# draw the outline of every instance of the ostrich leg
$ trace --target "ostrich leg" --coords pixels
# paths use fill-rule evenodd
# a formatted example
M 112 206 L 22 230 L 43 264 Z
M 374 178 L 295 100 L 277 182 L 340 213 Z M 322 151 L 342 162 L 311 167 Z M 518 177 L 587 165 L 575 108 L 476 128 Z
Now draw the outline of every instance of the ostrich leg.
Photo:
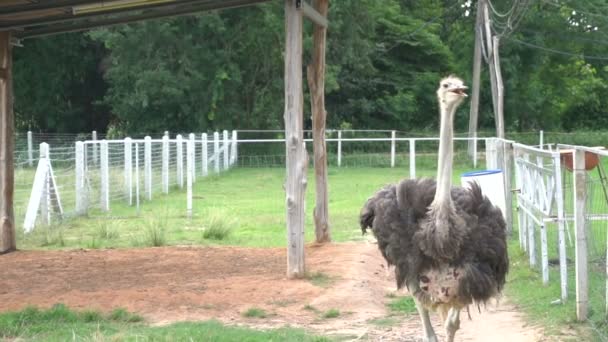
M 420 303 L 416 297 L 414 297 L 415 304 L 422 322 L 423 326 L 424 333 L 423 342 L 438 342 L 438 340 L 433 329 L 430 319 L 428 310 Z
M 456 331 L 460 328 L 460 320 L 459 318 L 460 310 L 453 307 L 449 309 L 449 310 L 445 324 L 446 333 L 448 342 L 453 342 L 455 335 Z

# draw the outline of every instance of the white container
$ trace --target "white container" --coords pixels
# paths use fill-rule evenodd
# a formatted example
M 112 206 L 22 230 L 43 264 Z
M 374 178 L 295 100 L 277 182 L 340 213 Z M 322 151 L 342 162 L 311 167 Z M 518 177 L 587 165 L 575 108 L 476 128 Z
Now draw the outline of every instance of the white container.
M 503 171 L 499 169 L 487 170 L 468 172 L 461 175 L 461 185 L 464 187 L 469 188 L 471 182 L 476 182 L 480 185 L 483 195 L 487 196 L 490 201 L 501 209 L 502 213 L 505 218 L 506 208 L 505 189 Z

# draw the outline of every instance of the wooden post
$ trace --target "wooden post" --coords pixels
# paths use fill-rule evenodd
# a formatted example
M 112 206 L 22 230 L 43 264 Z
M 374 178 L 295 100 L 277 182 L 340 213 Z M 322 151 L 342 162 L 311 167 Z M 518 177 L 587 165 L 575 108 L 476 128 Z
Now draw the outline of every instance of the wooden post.
M 542 130 L 540 130 L 539 135 L 539 145 L 540 149 L 543 149 L 544 141 L 544 131 Z
M 470 108 L 469 127 L 469 132 L 468 136 L 473 139 L 468 141 L 468 155 L 474 158 L 474 164 L 476 164 L 477 136 L 479 102 L 480 84 L 481 62 L 481 56 L 482 32 L 483 12 L 482 1 L 477 1 L 477 10 L 475 26 L 475 38 L 472 83 Z
M 556 182 L 555 194 L 557 207 L 558 229 L 558 236 L 560 268 L 561 298 L 563 303 L 568 299 L 568 286 L 567 263 L 566 232 L 566 227 L 563 195 L 561 167 L 561 160 L 559 155 L 554 157 L 554 175 Z
M 168 194 L 169 190 L 169 150 L 170 152 L 169 145 L 169 137 L 166 133 L 162 139 L 162 185 L 163 193 Z
M 224 170 L 227 170 L 229 167 L 229 149 L 230 151 L 229 144 L 228 134 L 227 130 L 223 130 L 223 144 L 222 148 L 223 152 L 223 162 Z
M 588 307 L 588 277 L 587 248 L 585 206 L 587 197 L 586 188 L 585 151 L 576 149 L 574 153 L 574 167 L 573 174 L 574 194 L 575 242 L 575 262 L 576 284 L 576 313 L 578 321 L 584 321 L 587 319 Z
M 27 134 L 28 155 L 28 165 L 31 167 L 33 167 L 33 136 L 31 131 L 28 131 Z
M 219 134 L 216 130 L 216 132 L 214 132 L 214 169 L 216 173 L 220 173 L 220 158 L 219 139 Z
M 139 216 L 140 210 L 140 183 L 139 168 L 140 170 L 139 163 L 139 144 L 137 141 L 135 144 L 135 189 L 136 207 L 136 211 Z
M 50 225 L 51 221 L 50 191 L 50 186 L 48 176 L 46 173 L 44 177 L 42 189 L 42 193 L 40 196 L 40 211 L 41 223 L 44 225 Z M 48 143 L 41 143 L 39 147 L 40 160 L 44 160 L 45 163 L 50 164 L 50 149 Z M 33 227 L 35 223 L 35 217 L 33 221 L 26 226 Z M 48 167 L 46 167 L 47 172 L 48 172 Z M 35 179 L 34 183 L 35 185 L 36 181 Z
M 498 111 L 498 96 L 496 77 L 496 73 L 494 59 L 494 55 L 492 35 L 491 26 L 489 16 L 489 10 L 487 0 L 479 0 L 483 2 L 483 8 L 484 24 L 486 40 L 487 61 L 488 65 L 491 83 L 491 88 L 493 108 L 494 112 L 497 131 L 497 137 L 498 135 L 498 119 L 497 115 Z
M 98 150 L 97 137 L 97 133 L 96 131 L 92 131 L 92 141 L 94 142 L 92 145 L 93 151 L 92 149 L 93 157 L 93 163 L 94 165 L 98 165 L 99 160 L 98 159 Z
M 285 64 L 285 111 L 284 115 L 285 127 L 286 159 L 287 163 L 286 168 L 287 177 L 285 186 L 286 192 L 287 226 L 288 233 L 287 274 L 288 278 L 300 278 L 305 276 L 304 246 L 305 198 L 307 167 L 307 160 L 303 137 L 303 100 L 302 67 L 302 14 L 297 6 L 298 0 L 285 0 L 286 39 Z
M 192 176 L 192 181 L 195 182 L 196 180 L 196 161 L 194 157 L 191 162 L 192 164 L 192 173 L 191 178 Z M 192 142 L 193 154 L 194 155 L 196 155 L 195 147 L 196 147 L 195 141 L 196 141 L 195 135 L 194 133 L 190 133 L 189 136 L 189 141 Z
M 391 133 L 391 157 L 390 164 L 391 162 L 391 167 L 392 169 L 395 165 L 396 149 L 396 132 L 393 130 Z
M 308 83 L 311 95 L 311 106 L 313 122 L 313 145 L 315 176 L 316 181 L 315 206 L 313 214 L 315 225 L 315 241 L 318 243 L 323 243 L 331 241 L 329 221 L 328 202 L 328 184 L 327 157 L 325 136 L 326 132 L 325 85 L 325 66 L 326 44 L 326 35 L 327 31 L 326 27 L 314 24 L 313 42 L 314 48 L 312 62 L 307 69 L 307 73 Z M 317 12 L 326 18 L 328 11 L 328 0 L 315 0 L 313 6 Z
M 146 136 L 144 139 L 144 177 L 146 197 L 148 201 L 152 199 L 152 145 L 150 136 Z
M 235 164 L 238 160 L 238 143 L 237 132 L 238 131 L 234 130 L 232 132 L 232 143 L 231 158 L 230 165 L 231 165 Z
M 202 168 L 202 176 L 204 177 L 208 175 L 208 138 L 206 133 L 203 133 L 201 137 L 202 145 L 202 158 L 201 162 Z
M 194 162 L 195 158 L 195 151 L 194 149 L 195 145 L 195 141 L 193 133 L 190 138 L 187 142 L 187 148 L 186 155 L 187 163 L 186 161 L 187 169 L 187 182 L 187 216 L 189 219 L 192 218 L 193 192 L 194 172 L 195 166 Z
M 133 187 L 132 189 L 133 184 L 132 173 L 133 169 L 132 164 L 132 139 L 128 137 L 124 139 L 124 178 L 125 194 L 128 200 L 128 204 L 131 205 L 133 204 Z
M 512 189 L 513 151 L 513 147 L 512 143 L 502 140 L 503 148 L 503 172 L 505 188 L 505 195 L 506 211 L 505 215 L 507 227 L 507 234 L 511 235 L 513 231 L 513 194 L 511 190 Z
M 80 141 L 76 143 L 75 169 L 76 175 L 76 215 L 86 215 L 88 206 L 87 201 L 87 194 L 85 181 L 86 177 L 85 170 L 85 166 L 84 143 Z
M 527 227 L 528 235 L 528 244 L 529 260 L 530 266 L 535 267 L 537 263 L 536 251 L 535 230 L 535 222 L 530 218 L 529 217 L 527 221 L 528 225 Z
M 503 139 L 505 138 L 504 115 L 504 87 L 502 77 L 500 62 L 500 57 L 499 48 L 500 38 L 497 36 L 493 36 L 493 53 L 494 71 L 496 74 L 496 89 L 497 103 L 496 107 L 497 111 L 496 116 L 497 120 L 496 124 L 497 128 L 497 137 Z
M 416 154 L 415 149 L 416 151 L 415 143 L 416 145 L 416 140 L 414 139 L 409 139 L 409 157 L 410 179 L 415 179 L 416 177 Z
M 183 169 L 183 164 L 184 160 L 183 155 L 183 139 L 181 134 L 176 135 L 176 147 L 177 159 L 176 157 L 177 168 L 176 173 L 177 171 L 177 181 L 179 188 L 183 188 L 184 184 Z
M 542 279 L 543 285 L 548 285 L 549 281 L 549 273 L 548 252 L 546 224 L 542 224 L 540 227 L 541 245 L 541 261 Z
M 338 145 L 337 158 L 337 162 L 339 168 L 341 166 L 342 152 L 342 132 L 340 129 L 338 132 Z
M 109 166 L 108 143 L 106 140 L 102 140 L 100 146 L 100 155 L 101 159 L 100 162 L 101 186 L 100 193 L 100 198 L 101 210 L 106 211 L 106 212 L 110 210 L 109 199 Z
M 0 254 L 10 252 L 16 250 L 15 222 L 14 215 L 14 122 L 12 86 L 12 50 L 10 42 L 11 38 L 10 32 L 0 32 L 0 69 L 3 71 L 0 76 Z

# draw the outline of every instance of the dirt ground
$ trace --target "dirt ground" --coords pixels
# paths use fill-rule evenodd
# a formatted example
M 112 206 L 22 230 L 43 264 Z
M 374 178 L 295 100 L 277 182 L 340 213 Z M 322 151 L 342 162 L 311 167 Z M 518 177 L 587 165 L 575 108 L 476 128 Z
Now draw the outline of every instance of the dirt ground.
M 60 302 L 77 309 L 95 309 L 106 311 L 119 307 L 141 314 L 152 324 L 167 324 L 175 321 L 217 319 L 227 324 L 245 325 L 257 328 L 275 328 L 287 325 L 304 328 L 310 332 L 360 341 L 417 341 L 422 331 L 417 315 L 397 316 L 397 324 L 385 327 L 369 321 L 391 315 L 386 306 L 388 294 L 395 291 L 394 281 L 386 275 L 383 260 L 373 243 L 351 243 L 307 248 L 306 253 L 308 273 L 321 272 L 330 277 L 329 284 L 314 285 L 310 280 L 288 280 L 285 276 L 286 249 L 261 249 L 230 247 L 173 247 L 133 249 L 53 251 L 21 251 L 0 256 L 2 275 L 0 282 L 0 311 L 21 309 L 29 305 L 47 307 Z M 518 312 L 503 300 L 498 307 L 489 307 L 480 315 L 473 309 L 471 321 L 464 314 L 457 341 L 515 341 L 528 342 L 546 340 L 538 328 L 528 326 Z M 338 318 L 321 319 L 319 314 L 304 308 L 307 304 L 322 312 L 332 308 L 340 309 L 341 314 Z M 271 314 L 268 318 L 244 318 L 241 313 L 252 307 L 262 308 Z M 438 320 L 434 315 L 436 330 L 441 336 L 443 332 Z

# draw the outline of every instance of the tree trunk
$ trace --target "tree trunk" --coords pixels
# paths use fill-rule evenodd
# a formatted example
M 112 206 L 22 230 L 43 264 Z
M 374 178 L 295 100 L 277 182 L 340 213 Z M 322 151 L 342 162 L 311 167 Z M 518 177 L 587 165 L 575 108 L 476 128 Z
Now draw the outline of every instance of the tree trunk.
M 13 203 L 14 187 L 14 121 L 12 91 L 12 51 L 10 43 L 11 36 L 9 32 L 0 32 L 0 254 L 10 252 L 16 250 L 15 227 Z
M 307 70 L 308 82 L 311 95 L 311 102 L 313 129 L 313 138 L 314 160 L 316 187 L 316 199 L 314 213 L 315 231 L 316 243 L 323 243 L 331 241 L 328 208 L 327 158 L 325 137 L 326 121 L 326 113 L 324 99 L 326 35 L 326 28 L 319 25 L 314 25 L 314 31 L 313 42 L 314 48 L 312 64 L 308 66 Z M 314 7 L 322 16 L 327 17 L 328 9 L 328 0 L 315 0 Z

